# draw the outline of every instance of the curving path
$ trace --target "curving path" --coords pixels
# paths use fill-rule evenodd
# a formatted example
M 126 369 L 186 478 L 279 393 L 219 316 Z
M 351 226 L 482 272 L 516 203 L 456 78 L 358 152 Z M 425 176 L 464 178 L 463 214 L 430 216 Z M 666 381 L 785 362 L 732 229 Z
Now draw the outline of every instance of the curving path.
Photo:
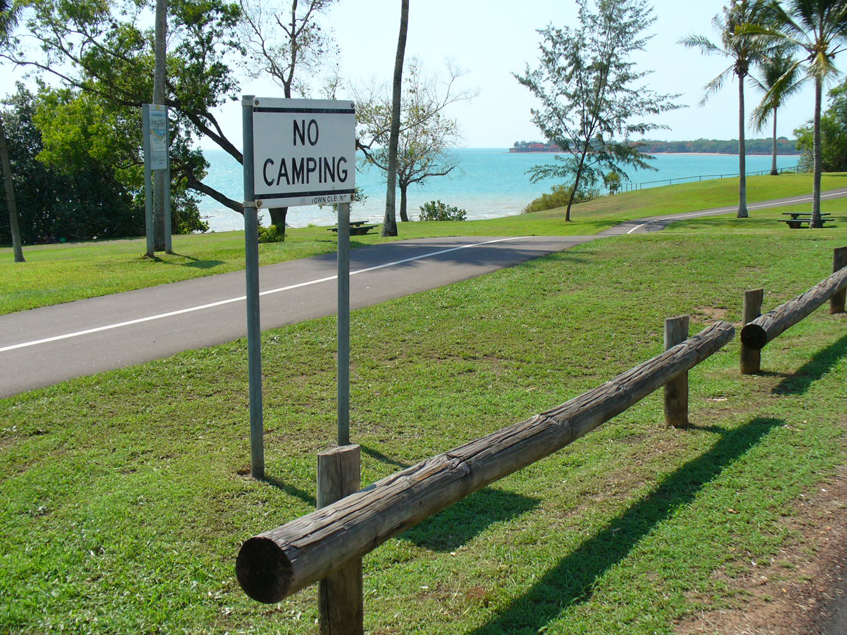
M 247 335 L 243 272 L 235 272 L 0 316 L 0 398 L 82 376 L 161 358 L 180 352 L 235 340 Z M 657 231 L 676 220 L 732 213 L 736 207 L 725 207 L 684 214 L 646 218 L 621 224 L 594 236 L 487 238 L 439 238 L 401 241 L 351 250 L 351 309 L 360 308 L 492 272 L 606 236 Z M 261 267 L 261 317 L 263 330 L 334 314 L 336 309 L 336 257 L 332 254 Z M 810 195 L 750 205 L 750 209 L 791 205 L 810 201 Z M 847 197 L 847 188 L 824 193 L 826 198 Z

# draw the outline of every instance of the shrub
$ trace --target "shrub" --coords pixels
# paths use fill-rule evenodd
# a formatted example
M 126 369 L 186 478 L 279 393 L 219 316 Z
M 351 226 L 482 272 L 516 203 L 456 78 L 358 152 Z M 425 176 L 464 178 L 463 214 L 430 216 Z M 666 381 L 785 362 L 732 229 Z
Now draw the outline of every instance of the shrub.
M 285 234 L 279 230 L 277 226 L 273 225 L 266 227 L 260 225 L 258 228 L 258 243 L 273 243 L 284 242 L 285 238 Z
M 529 213 L 542 211 L 567 206 L 571 193 L 572 188 L 562 185 L 558 185 L 553 187 L 551 192 L 543 194 L 528 204 L 524 209 L 524 213 Z M 599 196 L 599 191 L 592 189 L 590 190 L 578 190 L 574 199 L 575 204 L 589 201 Z
M 428 202 L 421 206 L 420 221 L 462 221 L 466 220 L 466 210 L 446 205 L 439 200 Z

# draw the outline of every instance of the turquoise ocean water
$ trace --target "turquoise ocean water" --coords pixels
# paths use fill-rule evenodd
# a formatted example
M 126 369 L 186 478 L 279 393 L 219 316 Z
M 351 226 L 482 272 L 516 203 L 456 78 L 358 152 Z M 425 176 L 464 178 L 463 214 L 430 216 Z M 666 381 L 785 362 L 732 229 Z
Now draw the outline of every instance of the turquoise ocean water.
M 557 182 L 553 180 L 532 184 L 526 173 L 533 165 L 553 162 L 553 154 L 511 153 L 504 149 L 459 149 L 454 152 L 461 163 L 455 173 L 445 177 L 435 177 L 421 187 L 412 186 L 409 193 L 409 214 L 414 219 L 423 203 L 432 200 L 440 200 L 449 205 L 467 209 L 469 219 L 483 219 L 519 214 L 525 205 L 540 194 L 549 191 Z M 732 155 L 665 154 L 656 156 L 652 164 L 658 171 L 634 171 L 629 175 L 632 183 L 644 183 L 653 181 L 691 177 L 738 174 L 738 156 Z M 235 200 L 243 200 L 242 166 L 221 150 L 204 151 L 210 167 L 207 183 Z M 367 199 L 362 203 L 354 204 L 351 214 L 353 219 L 381 222 L 384 213 L 385 193 L 383 173 L 373 168 L 357 172 L 356 184 L 363 189 Z M 242 216 L 222 206 L 212 199 L 204 196 L 200 203 L 201 214 L 208 222 L 212 231 L 229 231 L 243 228 Z M 294 227 L 335 224 L 335 215 L 330 207 L 304 206 L 289 209 L 288 224 Z M 771 169 L 771 156 L 747 156 L 747 171 L 752 172 Z M 777 164 L 782 168 L 795 167 L 798 156 L 780 156 Z M 268 225 L 267 213 L 262 212 L 262 222 Z

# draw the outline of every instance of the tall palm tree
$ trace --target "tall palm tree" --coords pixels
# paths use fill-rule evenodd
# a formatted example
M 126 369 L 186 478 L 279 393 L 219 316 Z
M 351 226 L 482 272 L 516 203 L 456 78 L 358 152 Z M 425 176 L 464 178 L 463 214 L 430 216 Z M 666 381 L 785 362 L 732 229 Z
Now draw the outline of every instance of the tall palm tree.
M 820 193 L 822 168 L 821 155 L 821 122 L 823 84 L 838 73 L 833 60 L 841 52 L 847 49 L 847 0 L 785 0 L 786 7 L 779 5 L 774 6 L 777 28 L 750 26 L 745 28 L 745 34 L 756 36 L 765 41 L 783 43 L 802 52 L 806 55 L 795 62 L 789 70 L 802 68 L 815 85 L 815 101 L 813 125 L 814 137 L 814 165 L 812 217 L 810 227 L 815 228 L 822 227 L 820 212 Z M 777 82 L 771 92 L 779 92 L 789 80 L 787 72 Z
M 15 262 L 25 262 L 23 254 L 18 221 L 18 216 L 11 168 L 11 164 L 6 135 L 1 112 L 0 114 L 0 162 L 2 166 L 5 193 L 9 217 Z M 13 4 L 12 0 L 0 0 L 0 44 L 5 44 L 17 22 L 17 6 Z
M 764 23 L 768 16 L 770 3 L 765 0 L 731 0 L 730 4 L 723 9 L 723 15 L 714 16 L 713 24 L 720 34 L 720 44 L 714 43 L 705 36 L 693 35 L 683 38 L 680 42 L 687 47 L 700 49 L 703 54 L 710 55 L 715 54 L 729 58 L 732 64 L 706 85 L 706 93 L 700 105 L 704 104 L 715 92 L 721 89 L 727 79 L 733 75 L 738 78 L 739 104 L 739 203 L 737 214 L 737 218 L 745 218 L 749 215 L 747 209 L 746 165 L 744 84 L 752 66 L 762 55 L 762 45 L 760 40 L 744 34 L 739 30 L 743 25 Z
M 789 49 L 784 46 L 774 51 L 773 55 L 765 57 L 760 63 L 761 71 L 761 78 L 753 76 L 754 81 L 765 94 L 760 104 L 751 112 L 751 122 L 755 127 L 757 131 L 763 130 L 769 118 L 772 118 L 773 131 L 772 162 L 771 175 L 778 175 L 777 160 L 777 111 L 791 95 L 795 94 L 801 87 L 804 80 Z
M 402 75 L 408 28 L 409 0 L 401 0 L 401 20 L 395 62 L 392 91 L 392 110 L 390 134 L 389 139 L 386 202 L 385 213 L 382 232 L 382 236 L 398 236 L 395 211 L 396 207 L 397 158 L 400 130 Z

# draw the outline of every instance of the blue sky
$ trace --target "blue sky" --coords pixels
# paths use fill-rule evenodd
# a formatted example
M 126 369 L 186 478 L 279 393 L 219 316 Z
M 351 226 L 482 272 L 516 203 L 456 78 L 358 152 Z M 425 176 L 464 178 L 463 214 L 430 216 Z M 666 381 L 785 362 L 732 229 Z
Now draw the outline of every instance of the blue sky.
M 576 22 L 576 3 L 564 0 L 411 0 L 407 57 L 418 56 L 428 72 L 442 72 L 447 58 L 466 71 L 460 88 L 479 92 L 471 102 L 454 105 L 450 114 L 461 122 L 465 147 L 509 147 L 514 141 L 540 138 L 529 120 L 534 98 L 510 74 L 523 71 L 527 63 L 535 64 L 540 37 L 536 31 L 551 22 L 559 27 Z M 653 6 L 657 20 L 650 31 L 655 35 L 637 61 L 644 69 L 655 71 L 647 80 L 651 88 L 661 93 L 682 93 L 679 101 L 689 107 L 666 114 L 654 121 L 670 127 L 650 136 L 664 139 L 737 138 L 737 84 L 733 81 L 703 107 L 699 106 L 705 84 L 728 65 L 727 59 L 706 56 L 677 44 L 682 36 L 697 33 L 717 39 L 710 19 L 720 12 L 725 0 L 657 0 Z M 332 28 L 341 50 L 341 76 L 359 83 L 391 81 L 399 20 L 399 0 L 338 0 L 324 23 Z M 814 96 L 809 86 L 789 102 L 780 115 L 779 134 L 788 136 L 811 117 Z M 240 143 L 240 105 L 232 103 L 222 107 L 218 114 L 230 139 Z M 269 97 L 282 96 L 272 81 L 243 79 L 241 93 Z M 12 80 L 19 75 L 4 67 L 0 72 L 0 84 L 11 91 Z M 748 110 L 758 102 L 759 93 L 748 88 Z M 847 69 L 847 52 L 837 64 Z M 769 136 L 748 131 L 748 136 Z

